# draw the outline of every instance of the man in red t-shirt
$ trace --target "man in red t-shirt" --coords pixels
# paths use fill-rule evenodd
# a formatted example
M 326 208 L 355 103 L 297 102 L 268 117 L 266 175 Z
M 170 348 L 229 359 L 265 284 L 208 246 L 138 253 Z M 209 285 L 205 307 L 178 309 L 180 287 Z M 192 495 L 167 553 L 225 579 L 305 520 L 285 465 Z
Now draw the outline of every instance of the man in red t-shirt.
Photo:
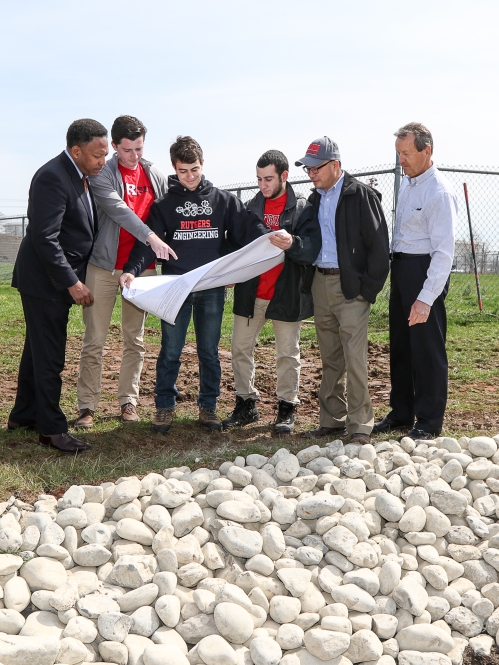
M 86 284 L 94 295 L 94 305 L 82 309 L 85 327 L 77 389 L 79 415 L 77 427 L 92 428 L 94 414 L 100 400 L 103 351 L 119 286 L 119 279 L 136 239 L 151 246 L 158 258 L 178 257 L 145 223 L 152 203 L 167 192 L 167 180 L 153 165 L 142 158 L 146 128 L 138 119 L 131 116 L 119 116 L 111 128 L 112 146 L 116 152 L 97 177 L 89 180 L 97 204 L 99 232 L 88 265 Z M 120 405 L 122 422 L 128 423 L 140 420 L 136 408 L 138 401 L 140 376 L 145 352 L 143 341 L 146 313 L 122 297 L 122 330 L 124 345 L 118 384 L 118 401 Z M 156 275 L 154 261 L 142 275 Z
M 289 170 L 288 161 L 282 152 L 270 149 L 257 161 L 257 179 L 260 192 L 246 204 L 248 209 L 256 213 L 270 230 L 279 230 L 286 242 L 284 262 L 260 276 L 236 286 L 234 292 L 234 323 L 232 339 L 232 358 L 236 395 L 236 404 L 232 415 L 222 422 L 225 429 L 243 425 L 260 419 L 255 403 L 259 396 L 255 383 L 254 348 L 260 332 L 267 320 L 271 320 L 274 328 L 276 352 L 278 413 L 274 425 L 274 432 L 281 434 L 293 431 L 295 407 L 299 402 L 300 354 L 299 345 L 301 321 L 313 315 L 313 305 L 310 290 L 313 274 L 312 264 L 320 251 L 321 235 L 317 215 L 305 198 L 296 194 L 287 179 Z

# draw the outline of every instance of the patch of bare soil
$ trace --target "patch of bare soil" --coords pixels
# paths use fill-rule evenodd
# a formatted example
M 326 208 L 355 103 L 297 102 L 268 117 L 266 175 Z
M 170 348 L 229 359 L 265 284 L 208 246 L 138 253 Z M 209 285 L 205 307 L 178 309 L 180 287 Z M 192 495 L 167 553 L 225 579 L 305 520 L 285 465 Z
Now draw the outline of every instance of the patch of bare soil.
M 471 646 L 468 646 L 464 652 L 463 657 L 463 665 L 499 665 L 499 649 L 494 645 L 491 650 L 491 655 L 487 656 L 483 654 L 479 654 L 474 652 Z
M 499 430 L 498 386 L 477 384 L 462 386 L 451 380 L 449 388 L 450 398 L 459 396 L 464 391 L 479 391 L 482 409 L 475 411 L 447 411 L 444 428 L 453 431 L 473 430 L 494 431 Z M 298 409 L 298 423 L 305 429 L 318 424 L 318 393 L 322 374 L 320 356 L 317 345 L 302 346 L 301 354 L 302 360 L 300 397 L 301 403 Z M 256 385 L 260 393 L 258 408 L 261 415 L 261 423 L 255 427 L 274 421 L 277 402 L 275 391 L 276 381 L 275 348 L 270 344 L 257 346 L 255 350 Z M 375 413 L 385 415 L 389 409 L 390 380 L 389 371 L 389 345 L 369 341 L 369 387 Z M 122 348 L 120 331 L 117 327 L 109 334 L 103 357 L 103 390 L 99 410 L 102 415 L 111 417 L 119 413 L 116 399 Z M 198 361 L 195 344 L 186 344 L 181 357 L 182 363 L 177 384 L 179 394 L 177 410 L 179 415 L 197 418 L 197 399 L 199 380 Z M 146 354 L 141 381 L 140 404 L 142 412 L 152 413 L 154 409 L 154 393 L 156 362 L 159 345 L 146 342 Z M 221 392 L 218 409 L 221 417 L 230 414 L 234 406 L 235 398 L 230 352 L 220 348 L 219 353 L 222 369 Z M 66 367 L 63 374 L 64 390 L 76 389 L 81 338 L 74 337 L 68 340 Z M 14 398 L 15 381 L 9 380 L 6 387 Z M 147 334 L 158 336 L 157 331 L 150 329 Z

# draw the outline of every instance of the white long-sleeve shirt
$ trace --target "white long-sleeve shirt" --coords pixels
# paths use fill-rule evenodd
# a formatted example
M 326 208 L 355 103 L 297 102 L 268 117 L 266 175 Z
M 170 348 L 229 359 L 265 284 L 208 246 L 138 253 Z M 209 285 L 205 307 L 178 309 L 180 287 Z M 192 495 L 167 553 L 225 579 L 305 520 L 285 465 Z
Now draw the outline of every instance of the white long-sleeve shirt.
M 431 306 L 443 289 L 451 271 L 454 253 L 455 231 L 458 210 L 457 197 L 449 181 L 432 165 L 426 172 L 414 178 L 404 176 L 399 193 L 392 243 L 392 251 L 410 254 L 430 254 L 431 260 L 423 287 L 418 297 L 419 300 Z

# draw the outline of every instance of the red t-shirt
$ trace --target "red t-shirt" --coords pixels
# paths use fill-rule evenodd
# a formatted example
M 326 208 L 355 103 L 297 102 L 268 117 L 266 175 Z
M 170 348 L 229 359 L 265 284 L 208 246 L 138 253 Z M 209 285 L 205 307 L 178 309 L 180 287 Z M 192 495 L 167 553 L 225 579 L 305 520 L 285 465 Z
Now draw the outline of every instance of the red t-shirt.
M 122 177 L 124 189 L 123 200 L 132 211 L 143 221 L 147 219 L 150 208 L 155 199 L 154 191 L 151 182 L 140 162 L 135 170 L 124 167 L 121 163 L 117 163 Z M 120 228 L 120 232 L 117 256 L 115 269 L 122 270 L 124 265 L 128 260 L 131 250 L 135 244 L 136 238 L 123 228 Z M 148 267 L 154 269 L 155 261 Z
M 276 199 L 266 199 L 264 209 L 264 222 L 267 227 L 273 231 L 280 230 L 279 219 L 286 205 L 287 195 L 287 190 L 285 193 Z M 265 300 L 271 300 L 274 295 L 276 281 L 285 265 L 282 263 L 267 271 L 261 275 L 257 289 L 256 297 Z

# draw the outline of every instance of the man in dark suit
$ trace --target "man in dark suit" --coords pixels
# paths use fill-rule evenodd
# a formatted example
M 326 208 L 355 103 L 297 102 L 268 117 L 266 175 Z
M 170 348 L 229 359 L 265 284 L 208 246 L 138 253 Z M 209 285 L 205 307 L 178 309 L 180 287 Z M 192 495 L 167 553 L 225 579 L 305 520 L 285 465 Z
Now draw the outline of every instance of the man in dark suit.
M 104 165 L 108 150 L 107 129 L 95 120 L 81 119 L 72 123 L 68 129 L 66 150 L 43 166 L 34 175 L 29 192 L 27 233 L 21 244 L 14 269 L 12 286 L 19 289 L 26 323 L 26 338 L 20 365 L 16 400 L 8 422 L 8 430 L 24 427 L 38 430 L 40 444 L 71 455 L 89 450 L 90 446 L 69 434 L 67 420 L 59 405 L 62 385 L 60 374 L 64 368 L 68 318 L 71 305 L 92 305 L 93 299 L 92 292 L 84 285 L 87 265 L 98 229 L 98 219 L 92 195 L 87 182 L 87 176 L 96 176 Z

